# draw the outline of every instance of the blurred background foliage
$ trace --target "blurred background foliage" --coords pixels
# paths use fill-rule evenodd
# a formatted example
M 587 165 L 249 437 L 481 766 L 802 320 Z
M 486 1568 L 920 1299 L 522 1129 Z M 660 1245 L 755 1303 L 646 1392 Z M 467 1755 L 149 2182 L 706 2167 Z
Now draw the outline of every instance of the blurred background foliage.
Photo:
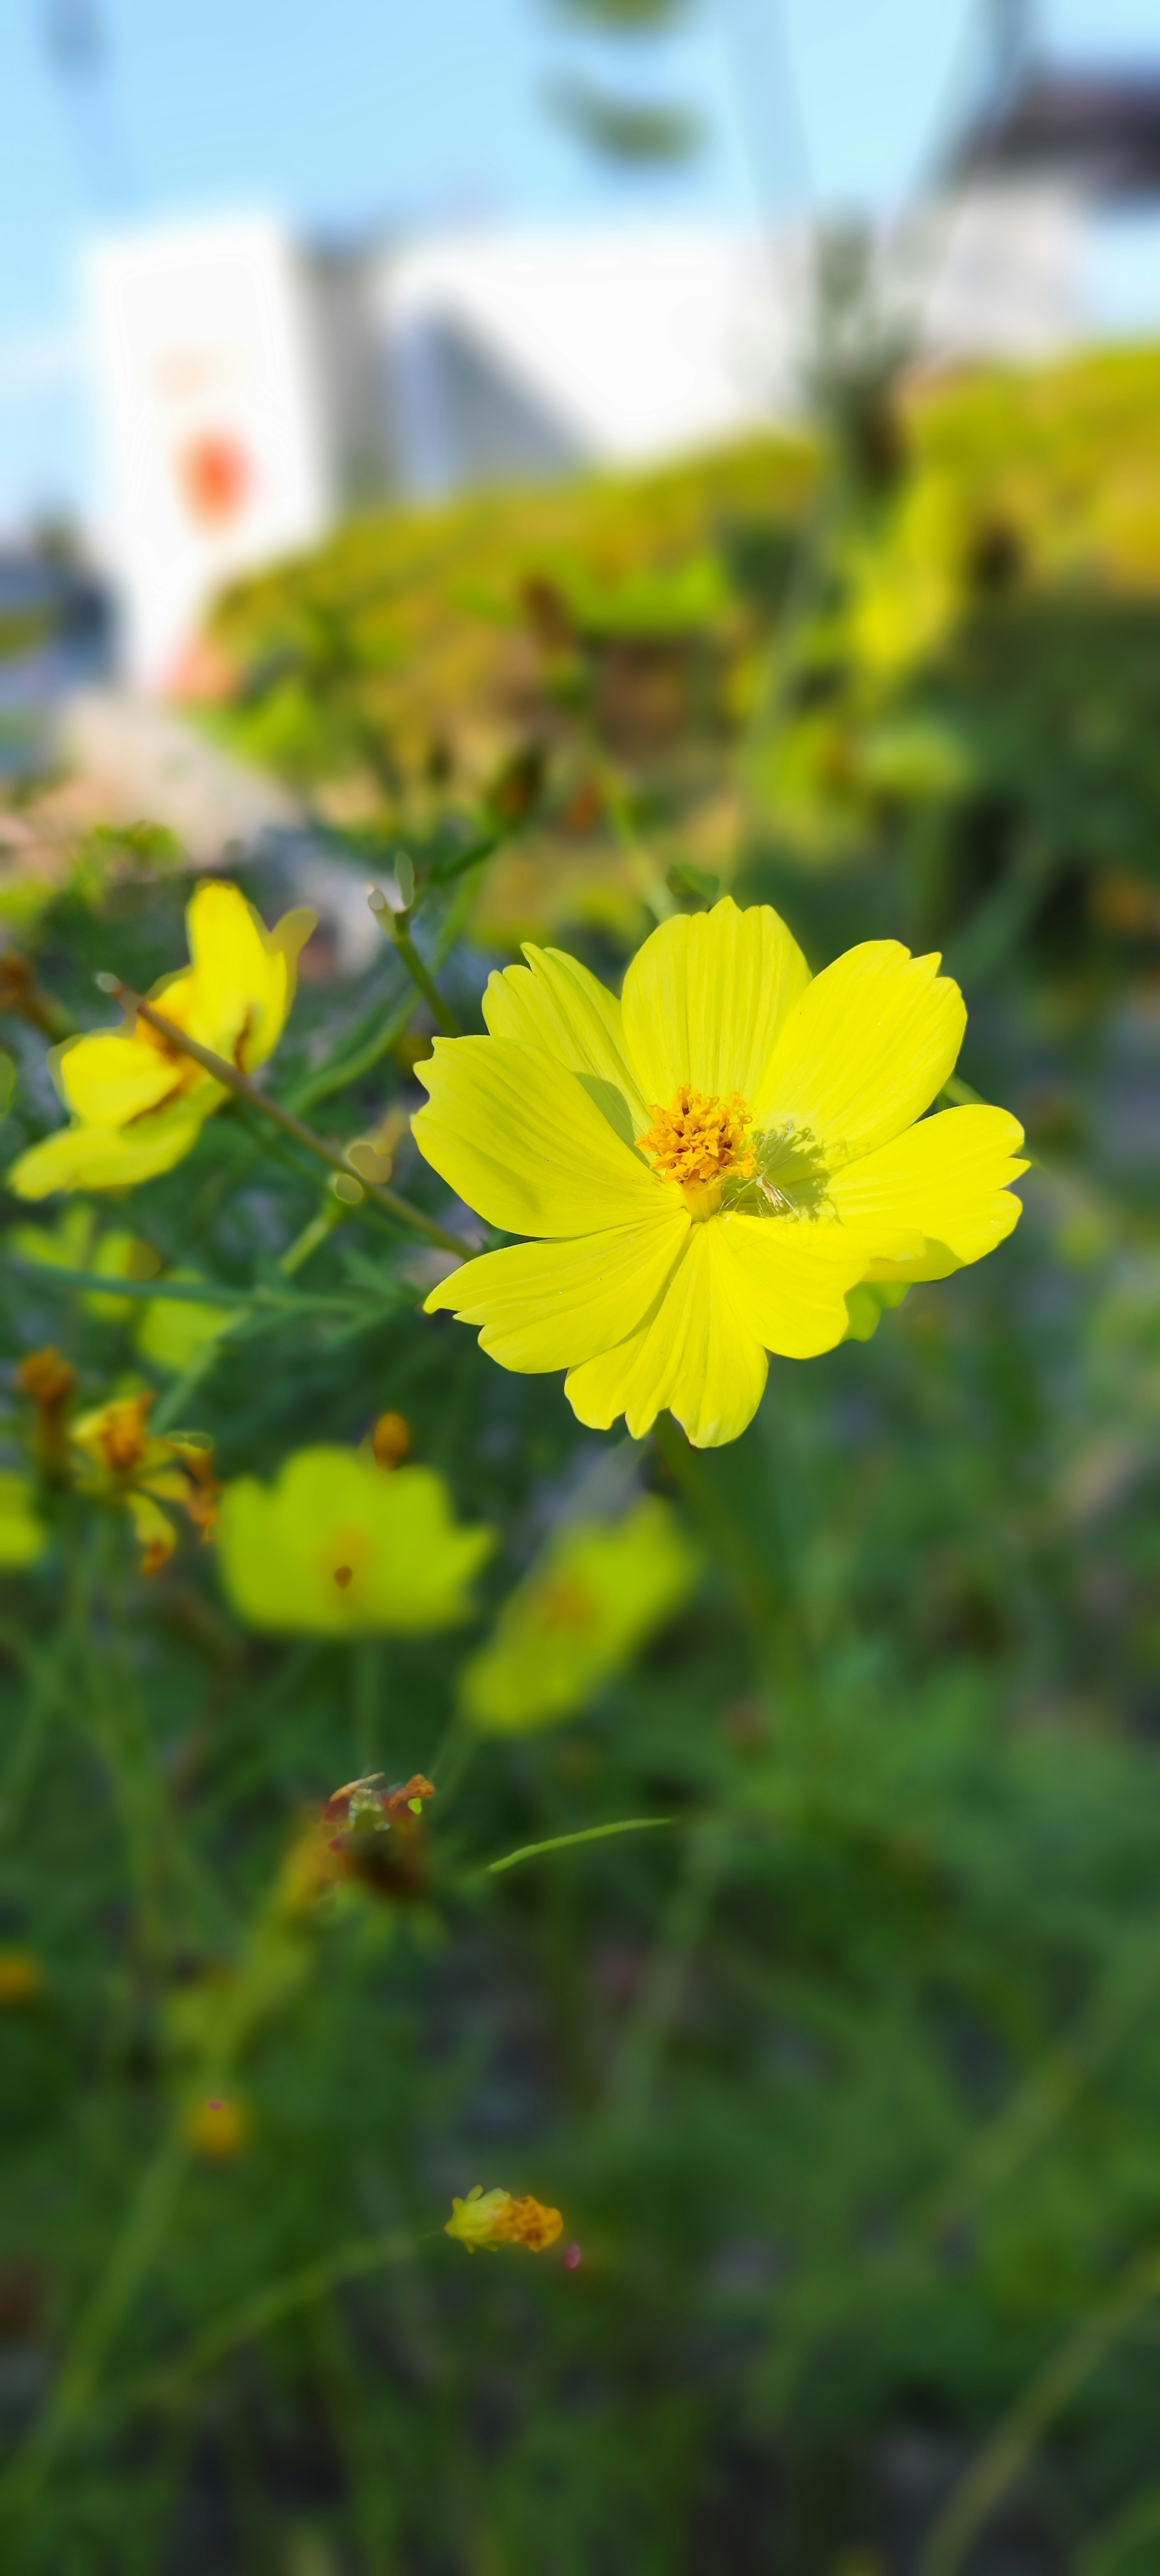
M 1024 1224 L 992 1262 L 909 1296 L 873 1335 L 807 1367 L 774 1361 L 761 1415 L 735 1449 L 703 1455 L 581 1431 L 554 1382 L 504 1375 L 458 1326 L 419 1315 L 432 1261 L 336 1199 L 241 1106 L 210 1120 L 192 1160 L 120 1202 L 8 1217 L 5 1406 L 0 2054 L 7 2123 L 0 2399 L 18 2451 L 3 2494 L 9 2564 L 36 2572 L 283 2570 L 290 2576 L 748 2576 L 1147 2574 L 1160 2547 L 1154 2391 L 1160 2274 L 1160 1888 L 1156 1764 L 1160 1279 L 1154 1157 L 1160 955 L 1160 512 L 1153 446 L 1160 357 L 1143 352 L 1017 375 L 843 389 L 827 440 L 756 445 L 648 480 L 499 494 L 434 513 L 383 512 L 225 602 L 202 658 L 204 721 L 292 785 L 312 844 L 350 884 L 416 870 L 420 952 L 465 1026 L 520 936 L 563 938 L 611 980 L 658 913 L 731 891 L 782 908 L 815 966 L 865 935 L 943 946 L 971 1009 L 958 1085 L 1015 1108 L 1032 1142 Z M 403 1418 L 412 1460 L 446 1478 L 458 1521 L 496 1531 L 470 1623 L 434 1637 L 271 1635 L 246 1627 L 196 1539 L 145 1583 L 127 1519 L 67 1484 L 18 1365 L 51 1341 L 77 1373 L 77 1405 L 153 1387 L 155 1427 L 208 1431 L 226 1482 Z M 181 959 L 184 880 L 170 852 L 113 834 L 28 908 L 6 967 L 11 1152 L 55 1122 L 45 1040 L 97 1020 L 92 974 L 111 965 L 140 991 Z M 436 1219 L 449 1214 L 405 1131 L 430 1022 L 389 942 L 351 973 L 320 938 L 269 1086 L 340 1146 L 360 1137 Z M 354 1854 L 320 1896 L 315 1817 L 340 1783 L 435 1777 L 394 1871 Z M 469 2262 L 440 2233 L 452 2198 L 479 2182 L 558 2203 L 579 2266 L 514 2250 Z M 286 901 L 291 860 L 275 835 L 236 871 L 268 921 Z M 611 1821 L 668 1823 L 488 1871 L 510 1852 Z M 605 1605 L 566 1685 L 581 1576 Z

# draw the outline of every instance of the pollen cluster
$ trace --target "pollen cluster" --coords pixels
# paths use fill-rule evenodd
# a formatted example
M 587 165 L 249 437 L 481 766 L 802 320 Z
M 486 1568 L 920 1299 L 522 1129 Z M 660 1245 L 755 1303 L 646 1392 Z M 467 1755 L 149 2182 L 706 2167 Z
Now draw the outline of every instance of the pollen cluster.
M 681 1087 L 672 1106 L 667 1110 L 652 1102 L 649 1106 L 654 1125 L 639 1139 L 642 1149 L 652 1156 L 658 1175 L 701 1190 L 732 1172 L 743 1178 L 756 1171 L 756 1156 L 745 1148 L 751 1113 L 744 1098 L 736 1091 L 725 1097 L 704 1094 L 686 1084 Z

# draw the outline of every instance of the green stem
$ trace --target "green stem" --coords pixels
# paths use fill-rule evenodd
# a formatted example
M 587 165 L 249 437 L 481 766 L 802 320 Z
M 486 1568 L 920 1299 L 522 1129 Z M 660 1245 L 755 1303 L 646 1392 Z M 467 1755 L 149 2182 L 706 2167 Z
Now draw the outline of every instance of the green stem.
M 1025 2389 L 959 2483 L 928 2538 L 920 2564 L 921 2576 L 956 2576 L 975 2537 L 1022 2470 L 1048 2427 L 1160 2292 L 1160 2251 L 1154 2246 L 1128 2266 L 1110 2297 L 1080 2321 Z
M 284 1277 L 293 1278 L 309 1258 L 328 1241 L 331 1234 L 353 1211 L 332 1195 L 324 1198 L 318 1211 L 278 1260 L 278 1269 Z
M 204 2328 L 192 2341 L 182 2359 L 165 2372 L 142 2382 L 126 2393 L 126 2405 L 168 2407 L 181 2402 L 191 2384 L 237 2347 L 319 2300 L 340 2283 L 362 2277 L 391 2264 L 408 2260 L 419 2245 L 430 2241 L 440 2231 L 430 2230 L 419 2236 L 399 2232 L 354 2240 L 321 2258 L 266 2285 Z
M 440 1030 L 450 1038 L 461 1035 L 460 1024 L 446 1001 L 410 935 L 410 911 L 395 913 L 380 890 L 370 897 L 372 910 L 386 936 L 390 938 L 402 960 L 418 992 L 426 1002 Z
M 323 1066 L 292 1091 L 287 1105 L 300 1115 L 331 1095 L 354 1084 L 375 1066 L 405 1032 L 414 1014 L 416 1000 L 409 990 L 398 1005 L 351 1054 Z
M 640 2001 L 627 2026 L 615 2055 L 599 2125 L 617 2132 L 639 2128 L 646 2117 L 668 2034 L 678 2011 L 686 1972 L 726 1865 L 732 1828 L 731 1817 L 719 1815 L 707 1819 L 690 1839 L 682 1870 L 668 1907 L 666 1919 L 643 1983 Z

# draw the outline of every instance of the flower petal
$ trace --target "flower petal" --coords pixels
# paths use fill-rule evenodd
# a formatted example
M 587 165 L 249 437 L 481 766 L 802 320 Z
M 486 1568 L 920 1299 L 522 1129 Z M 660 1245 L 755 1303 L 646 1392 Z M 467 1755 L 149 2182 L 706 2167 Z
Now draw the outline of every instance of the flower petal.
M 574 1367 L 606 1349 L 640 1321 L 662 1289 L 678 1257 L 691 1222 L 684 1208 L 646 1224 L 621 1227 L 572 1241 L 528 1242 L 486 1254 L 453 1273 L 428 1296 L 424 1312 L 450 1309 L 462 1321 L 481 1325 L 480 1347 L 504 1367 L 527 1373 Z
M 173 1168 L 196 1143 L 206 1115 L 225 1096 L 216 1085 L 207 1084 L 196 1106 L 185 1099 L 124 1129 L 82 1124 L 62 1129 L 20 1155 L 8 1175 L 8 1186 L 19 1197 L 35 1201 L 57 1190 L 129 1188 Z
M 803 1360 L 834 1348 L 849 1329 L 845 1293 L 864 1277 L 868 1259 L 865 1245 L 834 1223 L 728 1214 L 713 1221 L 707 1230 L 718 1236 L 729 1275 L 730 1293 L 739 1318 L 767 1349 L 781 1356 Z
M 116 1031 L 106 1031 L 70 1040 L 52 1054 L 52 1067 L 58 1089 L 76 1116 L 95 1125 L 118 1126 L 150 1112 L 188 1085 L 184 1067 L 163 1053 L 157 1041 Z
M 188 940 L 193 967 L 191 1009 L 180 1021 L 201 1043 L 233 1060 L 240 1043 L 243 1065 L 250 1070 L 265 1061 L 279 1039 L 295 995 L 298 954 L 316 925 L 316 915 L 305 908 L 291 912 L 270 932 L 234 884 L 210 880 L 198 888 L 187 909 Z M 164 990 L 156 996 L 164 1008 Z
M 651 1317 L 617 1347 L 571 1371 L 564 1388 L 579 1419 L 590 1427 L 607 1428 L 622 1411 L 631 1436 L 642 1438 L 662 1409 L 669 1406 L 696 1447 L 724 1445 L 746 1428 L 760 1401 L 767 1375 L 766 1351 L 736 1309 L 732 1266 L 724 1256 L 720 1228 L 712 1222 L 692 1226 L 683 1256 Z
M 1014 1229 L 1023 1208 L 1007 1186 L 1029 1167 L 1017 1154 L 1024 1137 L 1019 1123 L 1006 1111 L 979 1103 L 950 1109 L 919 1122 L 889 1144 L 849 1166 L 831 1182 L 830 1199 L 843 1224 L 880 1248 L 863 1275 L 871 1279 L 918 1280 L 940 1278 L 990 1252 Z M 900 1227 L 911 1228 L 925 1240 L 912 1259 L 887 1256 L 886 1241 Z
M 533 1045 L 588 1081 L 586 1086 L 629 1142 L 649 1126 L 649 1111 L 629 1064 L 624 1045 L 620 1002 L 578 961 L 561 951 L 524 944 L 525 964 L 492 973 L 483 998 L 483 1016 L 491 1035 Z M 601 1095 L 609 1084 L 618 1098 L 607 1104 Z
M 939 956 L 914 958 L 897 942 L 875 940 L 850 950 L 811 981 L 785 1026 L 752 1108 L 759 1124 L 813 1140 L 831 1170 L 890 1141 L 924 1112 L 949 1076 L 961 1046 L 966 1014 L 957 984 L 938 975 Z
M 727 896 L 707 914 L 675 916 L 652 933 L 627 969 L 622 1004 L 625 1042 L 646 1103 L 668 1107 L 684 1083 L 715 1097 L 739 1091 L 751 1105 L 760 1087 L 784 1022 L 810 979 L 805 959 L 779 915 L 766 905 L 740 910 Z
M 494 1544 L 494 1533 L 485 1526 L 465 1527 L 455 1521 L 449 1491 L 438 1473 L 410 1464 L 388 1474 L 351 1451 L 317 1445 L 291 1455 L 272 1489 L 247 1476 L 230 1485 L 222 1500 L 218 1547 L 226 1586 L 241 1615 L 260 1629 L 337 1635 L 374 1632 L 421 1633 L 451 1626 L 469 1615 L 472 1605 L 465 1589 Z
M 421 1152 L 455 1192 L 488 1221 L 515 1235 L 570 1237 L 646 1220 L 680 1205 L 675 1188 L 662 1183 L 615 1132 L 578 1077 L 538 1050 L 504 1038 L 435 1039 L 433 1056 L 415 1068 L 431 1096 L 412 1124 Z

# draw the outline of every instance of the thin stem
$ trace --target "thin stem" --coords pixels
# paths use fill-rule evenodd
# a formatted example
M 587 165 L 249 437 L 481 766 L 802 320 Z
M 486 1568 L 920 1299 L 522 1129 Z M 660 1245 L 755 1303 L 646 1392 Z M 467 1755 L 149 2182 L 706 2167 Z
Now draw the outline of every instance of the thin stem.
M 102 988 L 148 1024 L 165 1042 L 198 1063 L 214 1080 L 275 1123 L 297 1143 L 334 1171 L 356 1180 L 364 1195 L 410 1230 L 422 1233 L 441 1247 L 465 1258 L 464 1244 L 387 1186 L 366 1182 L 355 1175 L 344 1151 L 331 1145 L 229 1061 L 195 1041 L 118 978 L 108 975 L 97 978 Z
M 410 2258 L 420 2244 L 430 2241 L 440 2231 L 430 2230 L 418 2236 L 400 2232 L 354 2240 L 319 2259 L 266 2285 L 204 2328 L 191 2342 L 183 2358 L 167 2371 L 140 2383 L 127 2393 L 127 2404 L 169 2406 L 181 2400 L 192 2382 L 238 2347 L 322 2298 L 337 2285 Z
M 351 1212 L 341 1201 L 331 1196 L 324 1198 L 318 1211 L 278 1260 L 278 1269 L 285 1278 L 293 1278 L 314 1252 L 322 1247 L 335 1229 Z
M 1127 2267 L 1111 2297 L 1084 2317 L 1030 2382 L 960 2481 L 930 2534 L 921 2561 L 921 2576 L 956 2576 L 977 2533 L 1023 2469 L 1044 2432 L 1147 2307 L 1160 2295 L 1160 2251 L 1154 2245 Z
M 691 1838 L 660 1937 L 647 1970 L 638 2006 L 630 2018 L 616 2053 L 609 2080 L 603 2114 L 598 2116 L 597 2128 L 632 2131 L 644 2123 L 667 2038 L 680 2006 L 684 1978 L 727 1863 L 732 1826 L 729 1815 L 710 1816 Z
M 409 925 L 411 916 L 409 911 L 395 913 L 380 890 L 376 889 L 370 898 L 371 908 L 385 935 L 390 938 L 420 994 L 426 1002 L 442 1033 L 452 1038 L 461 1035 L 460 1023 L 442 995 L 430 971 L 411 938 Z
M 375 1066 L 405 1032 L 414 1014 L 416 1005 L 414 993 L 407 991 L 398 1005 L 349 1055 L 321 1066 L 292 1090 L 288 1104 L 299 1115 L 331 1095 L 354 1084 Z

